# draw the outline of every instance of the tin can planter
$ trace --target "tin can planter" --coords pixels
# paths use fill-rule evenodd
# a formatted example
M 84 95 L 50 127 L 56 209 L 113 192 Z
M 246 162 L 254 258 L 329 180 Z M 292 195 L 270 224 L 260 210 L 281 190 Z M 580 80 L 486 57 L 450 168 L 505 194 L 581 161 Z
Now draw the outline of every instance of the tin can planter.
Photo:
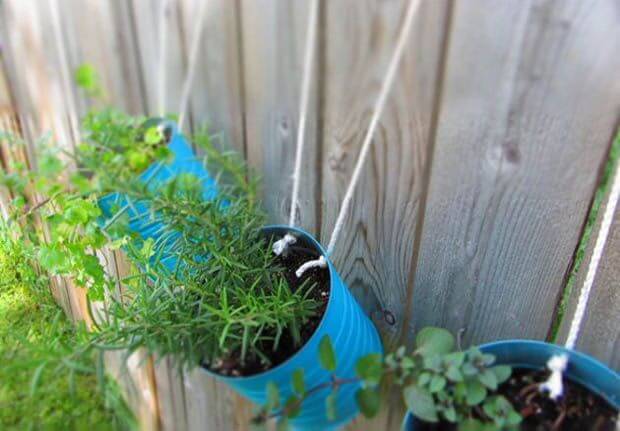
M 568 366 L 565 372 L 565 377 L 571 381 L 581 385 L 591 392 L 601 397 L 616 409 L 620 409 L 620 374 L 619 374 L 597 360 L 587 355 L 577 351 L 567 349 L 561 346 L 540 341 L 526 340 L 506 340 L 485 344 L 479 347 L 481 351 L 495 356 L 497 365 L 508 365 L 516 369 L 528 369 L 541 370 L 546 368 L 547 361 L 554 355 L 566 354 L 568 358 Z M 419 422 L 409 411 L 405 417 L 402 428 L 403 431 L 415 431 Z
M 324 336 L 329 336 L 337 357 L 337 368 L 334 374 L 341 378 L 351 378 L 355 376 L 355 364 L 359 358 L 368 354 L 383 352 L 381 340 L 375 327 L 354 298 L 329 259 L 328 264 L 330 292 L 327 306 L 318 327 L 302 348 L 284 362 L 262 373 L 241 377 L 231 377 L 218 375 L 205 368 L 205 372 L 226 383 L 242 395 L 261 406 L 267 402 L 266 385 L 271 382 L 278 386 L 282 399 L 286 400 L 292 393 L 291 381 L 293 372 L 298 369 L 304 369 L 306 387 L 313 387 L 330 380 L 331 373 L 322 369 L 319 364 L 319 343 Z M 316 392 L 303 401 L 299 415 L 288 421 L 295 430 L 324 430 L 335 429 L 351 420 L 359 412 L 354 393 L 361 387 L 355 383 L 341 386 L 337 392 L 337 419 L 331 422 L 326 415 L 325 400 L 331 391 L 327 388 Z M 267 236 L 283 237 L 288 232 L 297 237 L 297 244 L 310 248 L 322 255 L 327 255 L 319 243 L 310 235 L 303 230 L 286 226 L 267 226 L 263 229 Z
M 160 185 L 180 174 L 192 174 L 201 180 L 204 200 L 213 199 L 217 193 L 217 185 L 203 164 L 203 160 L 195 155 L 193 150 L 174 122 L 157 118 L 146 121 L 145 126 L 153 126 L 161 124 L 168 142 L 167 147 L 172 156 L 168 161 L 156 161 L 138 176 L 143 183 L 153 187 Z M 149 207 L 144 202 L 132 202 L 125 196 L 119 193 L 114 193 L 99 199 L 99 205 L 103 214 L 100 224 L 104 225 L 122 212 L 129 216 L 129 228 L 140 235 L 144 239 L 151 238 L 155 240 L 159 238 L 164 225 L 156 220 Z M 176 259 L 172 256 L 166 256 L 166 248 L 164 244 L 161 261 L 169 270 L 175 267 Z M 168 243 L 172 242 L 175 238 L 169 238 Z

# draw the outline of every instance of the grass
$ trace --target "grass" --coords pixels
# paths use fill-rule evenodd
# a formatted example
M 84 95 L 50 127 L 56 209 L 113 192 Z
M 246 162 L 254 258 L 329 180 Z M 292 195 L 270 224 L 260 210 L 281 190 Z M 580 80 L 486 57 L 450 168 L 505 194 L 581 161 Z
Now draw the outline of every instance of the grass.
M 0 430 L 119 430 L 133 428 L 133 420 L 114 384 L 110 382 L 102 385 L 95 371 L 96 367 L 91 357 L 70 367 L 58 368 L 54 365 L 67 360 L 66 352 L 71 350 L 77 330 L 55 303 L 45 280 L 34 271 L 22 245 L 8 236 L 6 228 L 0 228 Z
M 620 159 L 620 132 L 614 140 L 610 149 L 609 155 L 596 191 L 594 197 L 575 256 L 572 269 L 567 281 L 550 334 L 550 340 L 555 343 L 559 334 L 559 328 L 564 317 L 573 292 L 575 282 L 581 269 L 592 234 L 604 199 L 608 192 L 610 187 L 614 170 Z

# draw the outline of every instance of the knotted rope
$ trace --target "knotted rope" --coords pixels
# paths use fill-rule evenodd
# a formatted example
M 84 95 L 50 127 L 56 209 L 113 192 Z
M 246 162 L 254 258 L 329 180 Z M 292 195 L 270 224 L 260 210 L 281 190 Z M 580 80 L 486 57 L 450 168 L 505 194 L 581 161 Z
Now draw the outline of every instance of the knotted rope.
M 586 309 L 594 281 L 603 253 L 620 195 L 620 165 L 615 167 L 615 172 L 611 190 L 607 202 L 586 275 L 581 291 L 576 309 L 572 319 L 569 331 L 565 345 L 566 349 L 574 349 L 585 314 Z M 551 373 L 547 381 L 540 385 L 540 390 L 548 392 L 550 397 L 554 400 L 563 395 L 563 390 L 562 375 L 568 364 L 568 357 L 564 354 L 552 356 L 548 362 L 547 366 Z
M 403 24 L 400 30 L 395 48 L 389 63 L 387 71 L 377 100 L 373 109 L 373 113 L 363 142 L 362 147 L 340 209 L 327 249 L 327 256 L 331 255 L 334 249 L 344 224 L 345 218 L 352 200 L 354 192 L 371 145 L 373 136 L 384 108 L 388 96 L 393 84 L 412 25 L 413 20 L 416 13 L 419 8 L 420 0 L 412 0 L 408 6 Z M 322 256 L 318 259 L 304 263 L 296 272 L 298 278 L 308 269 L 314 267 L 325 267 L 327 263 L 326 259 Z
M 299 126 L 297 131 L 295 161 L 293 176 L 293 185 L 290 208 L 289 225 L 292 226 L 295 224 L 298 208 L 298 201 L 299 189 L 301 178 L 301 169 L 305 139 L 305 134 L 307 114 L 311 81 L 311 77 L 318 16 L 318 0 L 312 0 L 310 7 L 310 12 L 308 22 L 303 68 L 302 83 L 299 113 Z M 272 247 L 275 254 L 280 255 L 287 249 L 288 245 L 296 243 L 296 238 L 290 234 L 286 234 L 283 238 L 275 242 Z

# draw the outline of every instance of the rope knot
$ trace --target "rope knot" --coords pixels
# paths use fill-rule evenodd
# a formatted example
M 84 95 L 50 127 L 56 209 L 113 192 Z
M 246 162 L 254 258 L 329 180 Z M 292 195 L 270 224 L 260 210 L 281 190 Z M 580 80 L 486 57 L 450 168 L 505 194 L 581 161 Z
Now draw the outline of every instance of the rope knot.
M 319 267 L 324 268 L 327 266 L 327 262 L 324 256 L 320 256 L 318 259 L 309 261 L 300 266 L 296 271 L 296 276 L 299 278 L 309 269 L 316 267 Z
M 273 252 L 278 256 L 285 252 L 290 244 L 296 244 L 297 238 L 289 233 L 287 233 L 283 238 L 273 243 L 272 248 Z
M 550 376 L 545 382 L 540 385 L 540 390 L 543 392 L 548 392 L 551 399 L 555 401 L 563 394 L 563 389 L 562 374 L 566 369 L 568 361 L 568 356 L 564 353 L 559 355 L 555 355 L 550 358 L 547 363 L 547 367 L 551 372 Z

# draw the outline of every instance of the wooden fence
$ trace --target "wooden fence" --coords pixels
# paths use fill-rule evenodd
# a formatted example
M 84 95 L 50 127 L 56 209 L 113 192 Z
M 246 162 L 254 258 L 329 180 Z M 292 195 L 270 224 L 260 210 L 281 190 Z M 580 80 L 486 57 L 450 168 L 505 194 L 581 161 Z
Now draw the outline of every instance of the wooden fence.
M 616 0 L 424 0 L 412 33 L 340 241 L 334 253 L 335 264 L 364 308 L 373 315 L 387 342 L 408 341 L 416 328 L 433 323 L 462 333 L 465 344 L 505 338 L 549 338 L 596 186 L 620 118 L 620 9 Z M 112 104 L 135 114 L 157 114 L 158 0 L 5 0 L 0 3 L 0 34 L 2 38 L 2 69 L 0 75 L 0 129 L 13 128 L 31 141 L 50 129 L 63 147 L 75 146 L 78 120 L 89 108 L 89 100 L 72 84 L 72 71 L 84 61 L 96 66 Z M 287 221 L 301 78 L 301 68 L 309 2 L 298 0 L 208 0 L 199 62 L 190 102 L 190 127 L 204 124 L 245 155 L 250 165 L 263 174 L 264 202 L 273 222 Z M 318 53 L 314 71 L 298 224 L 325 242 L 333 226 L 393 46 L 407 0 L 323 0 L 320 5 Z M 228 389 L 198 371 L 179 377 L 164 358 L 133 359 L 132 377 L 123 383 L 145 429 L 246 430 L 251 407 Z M 618 212 L 578 347 L 620 368 L 620 216 Z M 199 0 L 171 0 L 167 14 L 166 110 L 177 111 Z M 355 423 L 353 429 L 397 429 L 403 409 L 394 402 L 373 424 Z M 82 312 L 80 294 L 68 280 L 58 280 L 58 299 L 78 317 Z M 111 273 L 123 273 L 122 256 L 111 252 L 104 257 Z M 579 279 L 569 301 L 569 318 L 579 289 Z M 28 148 L 24 157 L 36 168 L 35 156 Z

